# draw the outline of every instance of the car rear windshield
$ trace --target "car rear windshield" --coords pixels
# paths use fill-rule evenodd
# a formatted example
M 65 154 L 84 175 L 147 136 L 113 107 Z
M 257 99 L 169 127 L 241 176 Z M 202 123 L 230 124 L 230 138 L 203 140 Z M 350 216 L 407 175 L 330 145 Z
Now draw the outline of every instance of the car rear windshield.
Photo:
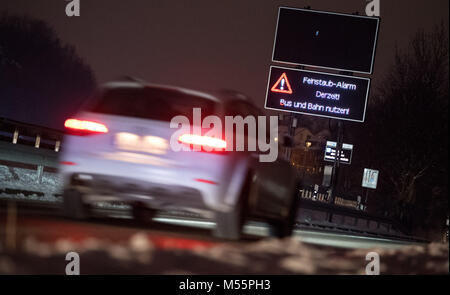
M 101 97 L 88 108 L 89 111 L 106 114 L 149 119 L 163 121 L 170 121 L 174 117 L 180 115 L 187 116 L 192 123 L 193 108 L 201 108 L 202 119 L 206 116 L 214 114 L 216 103 L 212 100 L 199 96 L 189 94 L 176 90 L 157 88 L 117 88 L 105 91 Z

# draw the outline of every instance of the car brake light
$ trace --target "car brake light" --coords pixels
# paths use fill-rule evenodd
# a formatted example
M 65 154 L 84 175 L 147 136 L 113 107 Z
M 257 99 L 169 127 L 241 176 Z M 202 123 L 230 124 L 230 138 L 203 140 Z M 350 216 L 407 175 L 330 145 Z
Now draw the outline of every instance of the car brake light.
M 87 133 L 87 134 L 92 133 L 107 133 L 108 129 L 104 124 L 96 122 L 84 120 L 80 120 L 71 118 L 65 121 L 64 126 L 69 129 L 76 131 L 79 131 Z
M 76 165 L 76 163 L 69 161 L 60 161 L 62 162 L 58 162 L 62 165 L 67 165 L 71 166 Z
M 226 147 L 226 141 L 221 139 L 208 136 L 195 135 L 191 134 L 184 134 L 179 137 L 179 142 L 186 144 L 198 145 L 204 147 L 208 147 L 216 149 L 225 149 Z

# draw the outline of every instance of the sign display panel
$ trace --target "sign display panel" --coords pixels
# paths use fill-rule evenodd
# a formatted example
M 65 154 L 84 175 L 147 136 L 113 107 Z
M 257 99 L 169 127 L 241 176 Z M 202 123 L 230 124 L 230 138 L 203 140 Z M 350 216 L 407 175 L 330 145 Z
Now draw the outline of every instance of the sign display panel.
M 342 148 L 340 152 L 340 163 L 345 164 L 351 164 L 353 148 L 353 144 L 349 144 L 343 143 Z M 327 141 L 326 144 L 324 158 L 325 162 L 326 161 L 334 162 L 336 155 L 337 143 L 332 141 Z
M 377 185 L 378 175 L 379 177 L 379 172 L 380 171 L 376 170 L 365 168 L 364 171 L 362 182 L 362 187 L 376 189 Z
M 295 8 L 279 7 L 277 25 L 272 57 L 272 61 L 301 65 L 371 74 L 373 70 L 374 57 L 379 25 L 379 18 L 373 17 L 326 12 Z
M 313 71 L 289 69 L 281 67 L 271 66 L 269 76 L 266 95 L 265 108 L 274 110 L 290 112 L 360 122 L 364 122 L 368 94 L 370 85 L 370 79 L 366 78 L 322 73 Z

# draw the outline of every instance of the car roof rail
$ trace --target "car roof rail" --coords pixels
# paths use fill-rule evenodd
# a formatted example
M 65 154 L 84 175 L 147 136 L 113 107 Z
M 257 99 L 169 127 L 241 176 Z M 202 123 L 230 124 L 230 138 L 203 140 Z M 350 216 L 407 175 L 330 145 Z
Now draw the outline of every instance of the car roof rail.
M 135 82 L 143 84 L 147 84 L 148 82 L 142 79 L 135 77 L 127 75 L 125 75 L 115 81 L 122 81 L 131 82 Z

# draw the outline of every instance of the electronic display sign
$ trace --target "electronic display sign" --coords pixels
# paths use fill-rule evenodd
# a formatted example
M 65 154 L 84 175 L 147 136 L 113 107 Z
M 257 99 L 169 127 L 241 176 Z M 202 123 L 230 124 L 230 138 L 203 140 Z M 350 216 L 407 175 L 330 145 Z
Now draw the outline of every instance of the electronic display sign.
M 327 12 L 295 8 L 279 7 L 277 25 L 271 61 L 278 62 L 355 72 L 372 74 L 373 65 L 380 18 L 373 17 Z
M 318 116 L 351 121 L 364 122 L 368 95 L 370 86 L 370 79 L 366 78 L 323 73 L 312 71 L 291 69 L 281 67 L 271 66 L 269 76 L 266 94 L 265 108 L 274 110 Z

